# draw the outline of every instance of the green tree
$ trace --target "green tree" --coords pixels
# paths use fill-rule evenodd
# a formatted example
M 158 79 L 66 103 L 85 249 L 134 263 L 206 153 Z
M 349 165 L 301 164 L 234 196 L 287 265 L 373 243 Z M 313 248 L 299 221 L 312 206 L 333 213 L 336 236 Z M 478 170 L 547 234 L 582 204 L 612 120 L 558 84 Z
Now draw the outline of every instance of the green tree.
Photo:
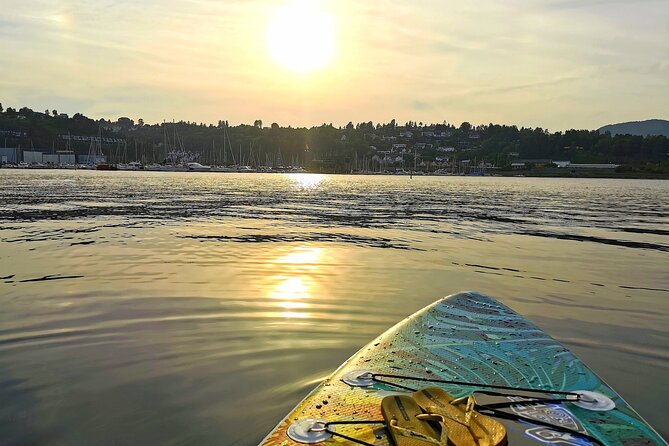
M 55 117 L 59 116 L 58 115 L 58 113 L 56 109 L 53 109 L 52 111 L 52 115 Z
M 1 102 L 0 104 L 0 112 L 1 114 L 4 110 Z
M 258 119 L 254 121 L 254 127 L 259 128 L 261 129 L 262 127 L 262 120 Z

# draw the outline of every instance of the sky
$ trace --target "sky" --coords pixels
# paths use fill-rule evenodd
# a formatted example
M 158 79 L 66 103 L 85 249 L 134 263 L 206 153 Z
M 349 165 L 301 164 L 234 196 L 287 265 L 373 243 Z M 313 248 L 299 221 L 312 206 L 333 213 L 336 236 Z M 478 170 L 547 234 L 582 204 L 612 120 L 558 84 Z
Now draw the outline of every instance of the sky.
M 180 120 L 210 123 L 226 120 L 235 125 L 261 119 L 265 125 L 309 126 L 327 123 L 408 121 L 486 124 L 490 122 L 562 130 L 573 128 L 596 128 L 609 123 L 656 118 L 669 119 L 669 0 L 410 0 L 335 0 L 0 0 L 0 101 L 4 106 L 52 109 L 71 114 L 79 112 L 93 118 L 115 119 L 121 116 L 153 122 Z

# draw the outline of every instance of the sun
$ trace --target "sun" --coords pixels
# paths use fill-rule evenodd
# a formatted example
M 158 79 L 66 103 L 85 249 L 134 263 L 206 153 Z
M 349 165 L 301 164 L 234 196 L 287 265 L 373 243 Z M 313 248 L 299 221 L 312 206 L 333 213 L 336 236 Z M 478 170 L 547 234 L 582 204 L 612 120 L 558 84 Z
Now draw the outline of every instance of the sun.
M 270 54 L 274 60 L 289 70 L 303 74 L 313 72 L 324 68 L 333 60 L 335 52 L 335 23 L 332 15 L 318 8 L 316 1 L 300 0 L 294 0 L 279 8 L 272 17 L 267 31 L 267 43 Z

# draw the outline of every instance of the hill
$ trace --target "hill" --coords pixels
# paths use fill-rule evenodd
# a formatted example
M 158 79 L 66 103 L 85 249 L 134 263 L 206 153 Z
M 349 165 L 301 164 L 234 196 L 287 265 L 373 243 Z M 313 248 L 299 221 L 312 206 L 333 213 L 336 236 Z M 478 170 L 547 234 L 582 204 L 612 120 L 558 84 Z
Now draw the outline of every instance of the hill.
M 597 130 L 602 134 L 609 132 L 614 136 L 618 134 L 624 135 L 626 134 L 643 136 L 658 135 L 669 137 L 669 120 L 653 119 L 651 120 L 626 122 L 622 123 L 607 125 Z
M 426 124 L 410 121 L 402 125 L 393 120 L 387 123 L 360 122 L 338 127 L 327 123 L 311 128 L 282 127 L 277 122 L 265 127 L 259 118 L 252 124 L 230 125 L 224 120 L 209 124 L 186 121 L 152 124 L 122 116 L 115 121 L 104 119 L 93 120 L 78 112 L 72 116 L 54 111 L 37 112 L 25 107 L 18 110 L 10 107 L 5 110 L 0 107 L 0 146 L 4 146 L 8 159 L 23 150 L 54 154 L 58 151 L 71 151 L 78 155 L 87 155 L 98 141 L 104 154 L 111 163 L 138 161 L 147 164 L 167 162 L 174 153 L 184 154 L 205 164 L 218 165 L 245 165 L 265 167 L 302 166 L 325 172 L 349 172 L 353 170 L 390 171 L 415 167 L 429 171 L 481 164 L 511 169 L 514 163 L 549 164 L 551 160 L 568 161 L 575 164 L 617 164 L 637 169 L 669 171 L 669 140 L 666 136 L 614 135 L 591 130 L 568 130 L 564 132 L 550 132 L 544 129 L 492 124 L 475 125 L 465 122 L 458 126 L 446 123 Z

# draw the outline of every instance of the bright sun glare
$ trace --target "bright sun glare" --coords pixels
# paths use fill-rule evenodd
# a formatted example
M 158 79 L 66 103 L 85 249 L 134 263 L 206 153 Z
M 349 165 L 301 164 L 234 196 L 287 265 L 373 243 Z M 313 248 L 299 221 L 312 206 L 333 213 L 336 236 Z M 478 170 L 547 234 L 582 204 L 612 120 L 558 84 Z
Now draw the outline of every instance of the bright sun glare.
M 302 74 L 309 73 L 324 68 L 333 58 L 335 51 L 335 33 L 334 18 L 326 12 L 319 9 L 315 1 L 301 0 L 292 0 L 277 10 L 270 23 L 267 34 L 268 46 L 271 56 L 279 63 L 288 69 Z

